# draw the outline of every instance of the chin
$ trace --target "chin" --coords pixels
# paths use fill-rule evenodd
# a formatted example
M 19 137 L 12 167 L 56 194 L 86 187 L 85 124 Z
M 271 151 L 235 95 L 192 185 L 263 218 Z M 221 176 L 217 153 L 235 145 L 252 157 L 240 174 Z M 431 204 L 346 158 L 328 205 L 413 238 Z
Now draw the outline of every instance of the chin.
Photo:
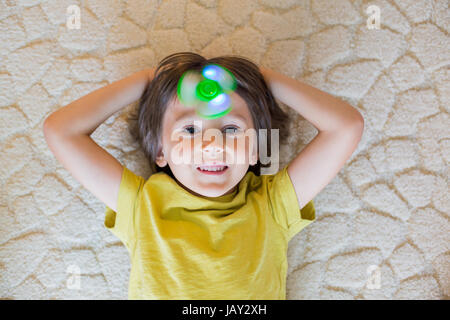
M 200 192 L 202 193 L 197 192 L 197 194 L 201 196 L 213 198 L 222 196 L 223 195 L 226 193 L 227 193 L 227 191 L 223 190 L 215 192 L 208 190 L 208 192 Z

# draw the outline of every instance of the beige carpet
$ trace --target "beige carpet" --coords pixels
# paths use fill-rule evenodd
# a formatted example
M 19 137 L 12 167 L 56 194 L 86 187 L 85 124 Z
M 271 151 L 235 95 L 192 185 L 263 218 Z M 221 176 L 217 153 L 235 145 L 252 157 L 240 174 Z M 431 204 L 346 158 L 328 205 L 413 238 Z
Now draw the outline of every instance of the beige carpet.
M 288 299 L 448 299 L 450 295 L 450 235 L 448 186 L 450 151 L 449 111 L 450 101 L 450 13 L 447 0 L 381 0 L 377 1 L 323 0 L 225 0 L 116 1 L 104 0 L 0 0 L 0 299 L 126 299 L 130 264 L 126 249 L 103 225 L 105 206 L 78 183 L 53 157 L 43 138 L 42 123 L 48 114 L 90 92 L 141 69 L 156 65 L 166 55 L 179 51 L 194 51 L 209 57 L 232 53 L 241 55 L 342 98 L 360 110 L 365 119 L 365 132 L 358 148 L 337 176 L 316 198 L 317 220 L 292 239 L 289 248 Z M 93 133 L 93 139 L 137 174 L 148 177 L 149 171 L 142 153 L 127 133 L 125 117 L 132 105 L 115 115 Z M 316 134 L 314 127 L 292 111 L 288 110 L 297 120 L 289 146 L 282 146 L 280 159 L 291 160 Z M 66 27 L 66 9 L 71 3 L 81 7 L 81 30 Z M 368 29 L 366 7 L 375 5 L 380 9 L 381 29 Z

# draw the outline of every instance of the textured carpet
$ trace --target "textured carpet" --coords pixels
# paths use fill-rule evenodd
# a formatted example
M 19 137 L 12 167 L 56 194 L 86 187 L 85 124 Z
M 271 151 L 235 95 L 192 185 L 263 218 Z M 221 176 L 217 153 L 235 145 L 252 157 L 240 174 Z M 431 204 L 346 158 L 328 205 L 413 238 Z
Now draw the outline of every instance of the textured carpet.
M 449 195 L 450 126 L 449 118 L 450 94 L 450 12 L 447 0 L 393 0 L 389 1 L 311 0 L 230 0 L 162 1 L 0 0 L 0 299 L 126 299 L 130 263 L 126 249 L 103 225 L 105 206 L 84 188 L 57 162 L 44 141 L 42 123 L 48 114 L 92 91 L 141 69 L 157 65 L 159 60 L 176 51 L 194 51 L 208 57 L 230 54 L 238 54 L 344 99 L 358 109 L 365 117 L 365 132 L 357 149 L 339 173 L 315 199 L 317 220 L 292 239 L 289 246 L 288 299 L 448 299 L 450 295 L 450 250 Z M 94 140 L 133 171 L 145 177 L 150 173 L 142 152 L 128 134 L 126 116 L 134 104 L 111 117 L 93 133 Z M 284 105 L 295 119 L 289 144 L 281 148 L 282 165 L 286 164 L 318 133 L 313 126 Z M 77 4 L 81 10 L 81 29 L 69 29 L 66 25 L 66 7 Z M 365 11 L 371 4 L 380 9 L 380 29 L 368 28 L 371 13 Z

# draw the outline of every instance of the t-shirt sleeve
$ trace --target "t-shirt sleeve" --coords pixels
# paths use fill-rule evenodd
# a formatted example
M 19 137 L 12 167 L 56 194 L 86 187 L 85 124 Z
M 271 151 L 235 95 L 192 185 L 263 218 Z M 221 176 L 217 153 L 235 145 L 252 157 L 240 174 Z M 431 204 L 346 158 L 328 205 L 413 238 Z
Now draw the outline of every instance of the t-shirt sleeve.
M 144 178 L 133 173 L 127 168 L 124 165 L 119 190 L 117 201 L 117 212 L 106 206 L 104 225 L 108 229 L 121 240 L 130 252 L 131 246 L 136 238 L 134 221 L 135 219 L 136 206 L 145 182 Z
M 272 211 L 272 214 L 275 220 L 287 234 L 288 241 L 290 240 L 305 227 L 315 220 L 315 209 L 313 199 L 302 208 L 300 208 L 294 186 L 288 174 L 287 167 L 287 165 L 276 174 L 267 176 L 267 192 L 269 200 L 269 204 Z

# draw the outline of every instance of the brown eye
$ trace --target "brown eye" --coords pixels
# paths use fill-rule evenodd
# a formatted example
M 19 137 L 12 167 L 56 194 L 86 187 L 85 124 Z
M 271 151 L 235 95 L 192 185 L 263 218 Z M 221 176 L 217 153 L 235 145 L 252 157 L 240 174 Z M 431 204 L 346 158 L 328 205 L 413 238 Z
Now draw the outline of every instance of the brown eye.
M 238 132 L 239 130 L 239 128 L 234 126 L 229 126 L 225 128 L 225 133 L 229 133 L 233 134 Z M 234 131 L 226 131 L 230 129 L 233 130 L 234 128 Z
M 192 134 L 196 133 L 193 131 L 195 130 L 194 126 L 188 126 L 184 128 L 183 127 L 183 132 L 187 132 L 191 134 Z

